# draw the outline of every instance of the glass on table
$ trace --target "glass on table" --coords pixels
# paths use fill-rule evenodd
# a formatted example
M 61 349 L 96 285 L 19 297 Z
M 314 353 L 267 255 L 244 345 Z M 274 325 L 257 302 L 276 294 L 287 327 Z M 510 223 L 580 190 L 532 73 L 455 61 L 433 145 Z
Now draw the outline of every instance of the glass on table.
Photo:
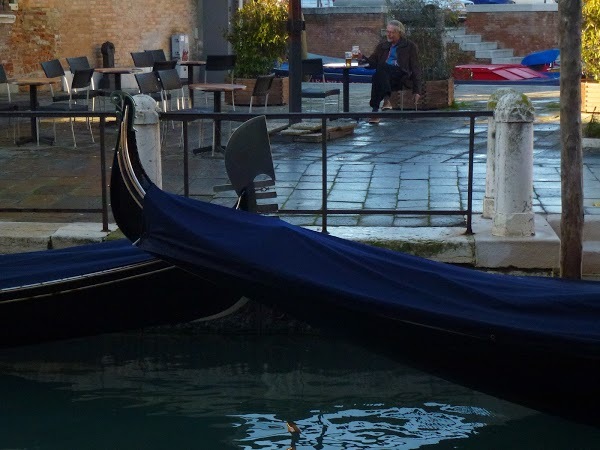
M 345 61 L 346 67 L 350 67 L 352 62 L 352 52 L 345 52 Z

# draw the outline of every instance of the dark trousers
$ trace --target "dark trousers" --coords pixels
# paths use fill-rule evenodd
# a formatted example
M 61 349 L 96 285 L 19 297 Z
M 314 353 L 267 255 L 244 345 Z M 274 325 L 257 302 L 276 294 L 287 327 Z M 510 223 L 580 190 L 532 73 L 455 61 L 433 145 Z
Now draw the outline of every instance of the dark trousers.
M 379 109 L 380 104 L 384 97 L 390 96 L 393 90 L 400 90 L 408 83 L 408 76 L 407 72 L 399 67 L 386 64 L 382 64 L 377 67 L 372 79 L 372 84 L 370 106 L 374 109 Z

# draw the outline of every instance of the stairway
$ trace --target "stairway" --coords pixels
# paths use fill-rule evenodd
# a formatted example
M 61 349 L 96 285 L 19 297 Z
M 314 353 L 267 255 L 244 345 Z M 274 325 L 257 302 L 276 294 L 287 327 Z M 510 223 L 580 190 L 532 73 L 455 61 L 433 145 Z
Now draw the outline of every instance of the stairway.
M 513 55 L 513 49 L 499 49 L 497 42 L 482 41 L 481 35 L 471 34 L 467 34 L 464 27 L 446 28 L 444 39 L 446 43 L 454 42 L 458 44 L 461 50 L 475 53 L 475 58 L 479 60 L 486 60 L 481 62 L 496 64 L 519 64 L 523 57 Z

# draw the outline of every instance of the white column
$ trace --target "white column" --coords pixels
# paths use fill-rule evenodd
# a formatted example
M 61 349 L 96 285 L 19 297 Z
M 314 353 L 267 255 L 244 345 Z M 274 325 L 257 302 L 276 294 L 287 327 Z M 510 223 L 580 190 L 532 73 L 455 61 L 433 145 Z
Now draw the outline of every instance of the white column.
M 483 203 L 483 210 L 482 217 L 492 219 L 494 215 L 495 205 L 495 169 L 496 147 L 496 124 L 495 119 L 492 115 L 488 120 L 487 154 L 486 167 L 486 176 L 485 193 Z M 499 99 L 504 95 L 510 93 L 517 93 L 513 88 L 501 88 L 491 95 L 488 101 L 487 106 L 488 110 L 495 110 Z
M 133 124 L 135 130 L 139 156 L 143 167 L 150 178 L 159 188 L 162 188 L 162 172 L 160 140 L 160 126 L 158 113 L 159 109 L 157 102 L 150 96 L 142 94 L 138 94 L 133 97 L 135 106 L 135 114 Z
M 495 110 L 496 132 L 495 189 L 495 213 L 493 219 L 492 234 L 496 236 L 530 236 L 535 234 L 534 215 L 532 209 L 533 177 L 533 131 L 534 109 L 532 103 L 525 94 L 509 93 L 500 98 Z

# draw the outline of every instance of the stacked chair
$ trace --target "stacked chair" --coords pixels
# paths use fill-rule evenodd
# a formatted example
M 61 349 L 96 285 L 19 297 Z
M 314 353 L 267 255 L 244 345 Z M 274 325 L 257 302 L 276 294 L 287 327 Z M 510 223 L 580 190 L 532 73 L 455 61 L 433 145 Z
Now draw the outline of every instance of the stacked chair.
M 38 110 L 43 111 L 53 111 L 78 112 L 89 111 L 91 85 L 94 68 L 75 70 L 71 83 L 67 85 L 67 94 L 55 94 L 51 85 L 52 103 L 47 105 L 40 105 Z M 45 72 L 48 77 L 62 76 L 64 79 L 64 72 L 61 66 L 59 71 L 56 65 L 60 66 L 60 62 L 56 59 L 47 63 L 42 63 Z M 70 123 L 73 140 L 73 146 L 77 148 L 77 143 L 74 131 L 74 118 L 70 116 Z M 90 120 L 86 118 L 86 124 L 90 132 L 92 142 L 95 142 L 91 126 Z M 54 138 L 56 141 L 56 121 L 53 121 L 53 126 Z M 55 75 L 61 71 L 63 75 Z M 39 133 L 37 139 L 39 145 Z

